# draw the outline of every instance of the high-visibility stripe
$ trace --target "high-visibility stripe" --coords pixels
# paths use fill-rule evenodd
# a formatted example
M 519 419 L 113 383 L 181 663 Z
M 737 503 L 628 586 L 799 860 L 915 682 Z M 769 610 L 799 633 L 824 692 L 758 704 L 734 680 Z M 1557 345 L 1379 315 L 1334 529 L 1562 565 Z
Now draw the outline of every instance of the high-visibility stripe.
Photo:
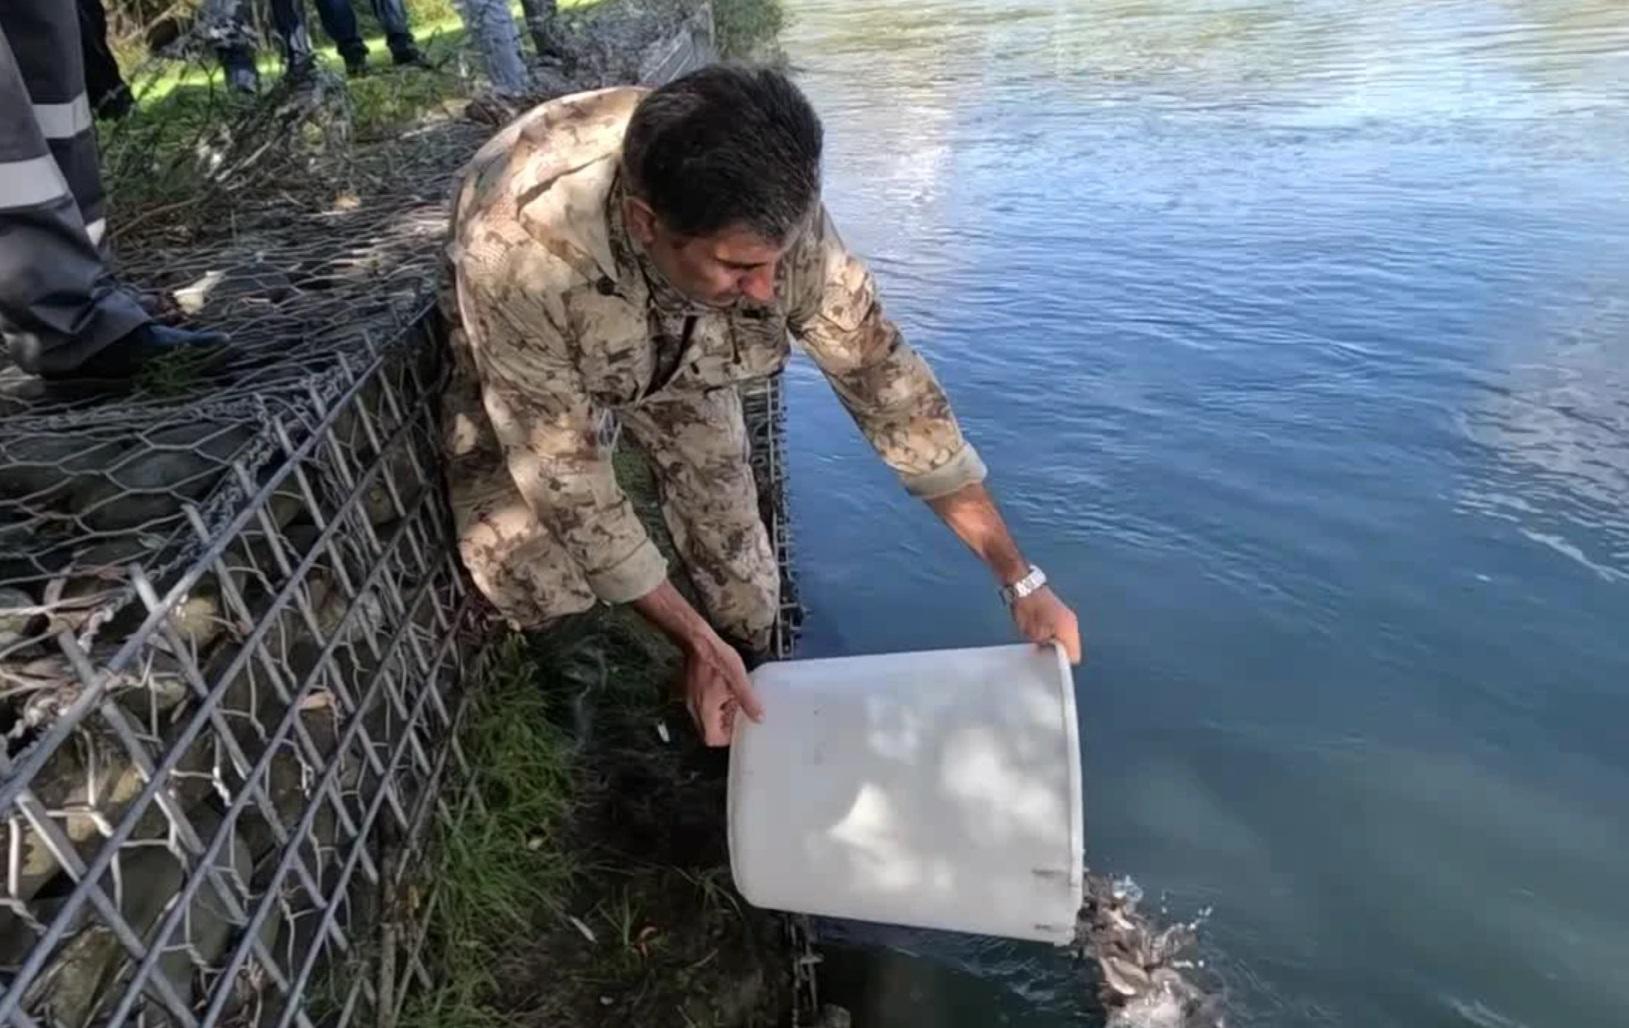
M 34 116 L 44 136 L 48 139 L 64 140 L 73 138 L 91 127 L 92 121 L 87 96 L 82 93 L 73 100 L 65 103 L 44 104 L 38 103 L 33 104 Z
M 55 160 L 49 155 L 15 161 L 0 162 L 0 209 L 13 209 L 33 206 L 68 195 L 68 187 Z
M 106 232 L 106 218 L 101 218 L 86 224 L 86 231 L 93 245 L 99 246 Z

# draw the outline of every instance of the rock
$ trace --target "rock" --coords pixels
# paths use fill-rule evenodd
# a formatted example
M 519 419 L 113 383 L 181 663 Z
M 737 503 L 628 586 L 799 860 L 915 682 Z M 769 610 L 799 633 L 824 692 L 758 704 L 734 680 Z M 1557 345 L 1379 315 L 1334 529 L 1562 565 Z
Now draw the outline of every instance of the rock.
M 75 552 L 71 565 L 73 575 L 62 588 L 60 600 L 65 603 L 76 601 L 79 606 L 92 605 L 97 598 L 108 598 L 129 584 L 128 566 L 133 563 L 144 565 L 163 541 L 161 537 L 134 534 L 91 545 Z M 130 610 L 122 618 L 126 630 L 134 629 L 141 619 L 141 610 Z
M 193 654 L 201 654 L 226 631 L 232 620 L 225 609 L 218 585 L 211 576 L 203 580 L 191 591 L 183 595 L 170 610 L 168 619 L 183 645 L 188 646 Z
M 37 1016 L 44 1014 L 52 1024 L 76 1028 L 87 1024 L 105 998 L 106 980 L 118 964 L 122 948 L 110 929 L 98 923 L 79 929 L 31 986 L 23 1001 L 25 1008 Z
M 87 526 L 98 531 L 129 530 L 178 517 L 182 502 L 199 500 L 211 493 L 227 471 L 227 463 L 254 437 L 254 430 L 244 426 L 188 425 L 174 426 L 149 433 L 140 444 L 98 475 L 77 480 L 69 500 L 69 508 Z
M 290 525 L 306 512 L 306 499 L 292 480 L 286 480 L 269 498 L 267 504 L 273 523 L 280 528 Z
M 29 1009 L 48 1014 L 51 1024 L 85 1026 L 116 1003 L 135 966 L 109 930 L 94 920 L 75 933 L 58 956 L 34 983 L 25 1002 Z M 151 934 L 176 898 L 190 871 L 167 847 L 144 846 L 121 854 L 118 878 L 110 874 L 103 879 L 103 889 L 118 897 L 120 914 L 134 932 L 152 944 Z M 160 958 L 156 972 L 167 977 L 179 998 L 190 1006 L 194 1001 L 193 955 L 207 964 L 221 957 L 236 930 L 215 882 L 204 881 L 192 897 L 186 917 L 177 923 L 175 935 L 162 945 L 170 951 Z M 246 845 L 234 835 L 217 855 L 214 866 L 222 872 L 218 886 L 234 891 L 239 906 L 245 905 L 252 864 Z M 220 819 L 205 807 L 189 812 L 189 818 L 206 845 L 220 825 Z M 160 1003 L 156 988 L 149 982 L 147 993 L 156 1008 Z
M 82 858 L 89 860 L 101 838 L 97 819 L 116 820 L 144 784 L 142 776 L 118 748 L 82 731 L 76 731 L 53 753 L 31 783 L 37 799 L 49 809 L 78 811 L 56 821 Z M 7 823 L 6 832 L 20 831 L 21 839 L 14 840 L 20 858 L 18 887 L 15 898 L 26 900 L 33 896 L 61 870 L 56 855 L 33 828 L 20 820 Z M 144 818 L 140 829 L 156 828 L 150 812 Z
M 0 477 L 0 496 L 16 499 L 27 499 L 29 507 L 37 510 L 52 502 L 83 481 L 94 481 L 97 475 L 120 460 L 126 449 L 126 443 L 117 441 L 101 441 L 83 436 L 56 434 L 52 435 L 32 435 L 6 439 L 0 443 L 0 465 L 6 469 Z
M 422 488 L 410 449 L 413 439 L 409 436 L 389 452 L 385 465 L 371 482 L 361 502 L 364 511 L 370 522 L 377 526 L 396 520 L 403 514 L 411 514 L 420 497 Z M 403 510 L 399 514 L 386 480 L 394 484 Z M 433 464 L 421 462 L 422 467 L 433 467 Z
M 110 687 L 110 693 L 120 704 L 151 727 L 158 718 L 195 694 L 179 660 L 173 655 L 150 649 L 143 657 L 134 662 L 134 666 L 115 678 Z
M 821 1009 L 815 1028 L 852 1028 L 852 1017 L 849 1011 L 834 1004 L 824 1004 Z
M 0 654 L 29 638 L 31 633 L 37 631 L 42 616 L 29 609 L 36 606 L 37 602 L 29 593 L 17 588 L 0 588 Z

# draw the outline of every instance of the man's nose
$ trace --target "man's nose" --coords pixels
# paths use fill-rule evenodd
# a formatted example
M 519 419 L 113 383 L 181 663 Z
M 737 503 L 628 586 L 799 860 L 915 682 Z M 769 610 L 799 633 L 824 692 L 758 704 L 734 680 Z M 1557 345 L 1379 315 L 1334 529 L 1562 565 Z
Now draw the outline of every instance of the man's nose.
M 754 301 L 761 303 L 768 303 L 774 300 L 775 292 L 775 276 L 776 264 L 772 262 L 756 269 L 742 276 L 739 281 L 739 288 L 742 293 Z

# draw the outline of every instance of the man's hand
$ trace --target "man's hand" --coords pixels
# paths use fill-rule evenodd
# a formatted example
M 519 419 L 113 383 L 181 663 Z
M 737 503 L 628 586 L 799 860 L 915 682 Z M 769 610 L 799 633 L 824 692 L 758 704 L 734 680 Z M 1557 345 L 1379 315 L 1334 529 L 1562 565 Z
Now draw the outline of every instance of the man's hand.
M 1028 574 L 1032 567 L 1020 552 L 987 489 L 980 483 L 972 483 L 952 493 L 930 499 L 929 504 L 949 526 L 991 569 L 1002 584 L 1010 585 Z M 1071 664 L 1079 665 L 1083 657 L 1076 615 L 1049 588 L 1043 587 L 1030 595 L 1012 603 L 1012 614 L 1019 630 L 1025 638 L 1038 644 L 1055 643 L 1062 647 Z
M 744 664 L 738 653 L 720 637 L 669 581 L 664 581 L 649 593 L 633 602 L 635 609 L 669 638 L 684 654 L 684 671 L 679 685 L 690 713 L 707 746 L 726 746 L 731 742 L 734 716 L 737 708 L 756 721 L 763 718 L 763 709 L 749 681 Z
M 1072 665 L 1079 665 L 1083 657 L 1077 618 L 1073 611 L 1060 600 L 1050 588 L 1044 587 L 1012 604 L 1012 614 L 1019 630 L 1024 637 L 1037 644 L 1055 643 L 1062 647 Z
M 686 654 L 681 687 L 687 707 L 706 745 L 717 747 L 730 745 L 737 710 L 743 711 L 756 722 L 762 720 L 763 710 L 749 679 L 743 662 L 735 650 L 709 628 L 681 644 Z

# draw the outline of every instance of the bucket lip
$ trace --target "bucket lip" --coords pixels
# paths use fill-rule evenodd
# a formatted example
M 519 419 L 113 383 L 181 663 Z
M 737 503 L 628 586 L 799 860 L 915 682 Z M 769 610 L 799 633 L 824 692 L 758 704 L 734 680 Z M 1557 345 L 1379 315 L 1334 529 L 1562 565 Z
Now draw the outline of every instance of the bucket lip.
M 739 848 L 737 840 L 737 811 L 741 789 L 738 780 L 742 765 L 737 755 L 746 719 L 738 715 L 732 728 L 731 738 L 727 756 L 725 829 L 731 876 L 734 886 L 749 903 L 758 905 L 749 891 L 749 883 L 744 883 L 739 862 Z
M 1073 907 L 1072 916 L 1084 902 L 1084 843 L 1085 821 L 1082 755 L 1076 693 L 1073 672 L 1062 646 L 1051 643 L 1057 666 L 1061 713 L 1069 761 L 1069 779 L 1072 802 L 1070 812 L 1070 852 L 1068 859 Z

